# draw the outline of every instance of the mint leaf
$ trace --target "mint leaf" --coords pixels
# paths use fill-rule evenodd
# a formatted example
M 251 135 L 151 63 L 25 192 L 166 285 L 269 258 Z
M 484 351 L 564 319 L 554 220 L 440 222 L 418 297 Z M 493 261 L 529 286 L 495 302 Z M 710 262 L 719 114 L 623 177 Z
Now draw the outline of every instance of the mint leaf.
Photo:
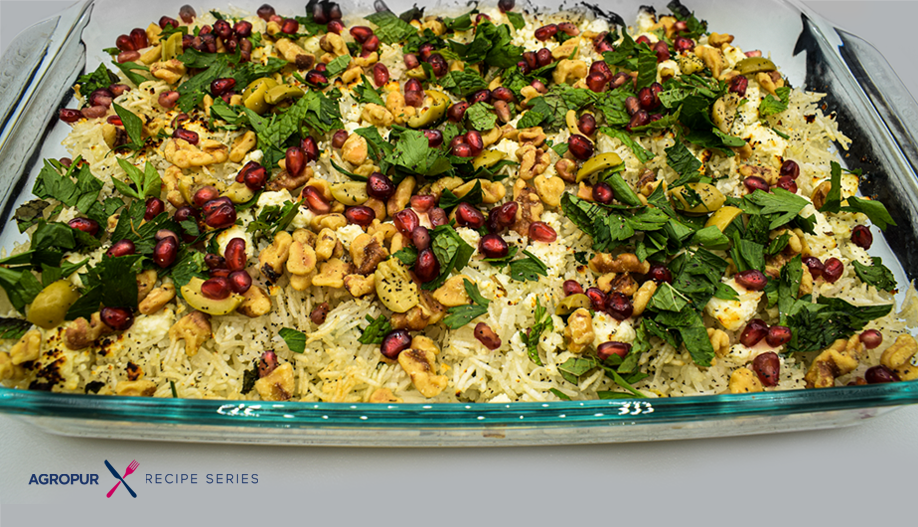
M 366 17 L 367 20 L 377 26 L 374 33 L 383 43 L 390 44 L 398 43 L 407 39 L 411 36 L 417 34 L 417 29 L 394 14 L 386 11 L 371 14 Z
M 509 272 L 511 279 L 518 281 L 533 281 L 538 282 L 541 276 L 547 276 L 547 265 L 543 263 L 540 259 L 524 249 L 523 253 L 527 258 L 515 260 L 509 263 Z
M 520 331 L 522 342 L 526 345 L 529 358 L 534 363 L 540 366 L 544 365 L 539 356 L 538 347 L 541 335 L 546 331 L 550 331 L 554 330 L 553 321 L 550 314 L 545 307 L 541 305 L 539 298 L 537 296 L 536 301 L 536 307 L 534 315 L 534 323 L 531 328 L 524 331 Z
M 416 130 L 406 130 L 400 136 L 395 148 L 385 159 L 390 164 L 403 169 L 410 173 L 428 176 L 434 176 L 449 171 L 452 167 L 449 158 L 436 148 L 431 148 L 428 140 L 422 131 Z
M 392 329 L 388 320 L 382 315 L 375 319 L 367 314 L 365 318 L 370 324 L 363 330 L 361 335 L 357 340 L 363 344 L 382 344 L 384 338 Z
M 365 75 L 361 75 L 362 82 L 356 86 L 354 89 L 358 96 L 358 102 L 363 103 L 373 103 L 381 106 L 385 106 L 385 102 L 381 97 L 378 91 L 372 85 Z
M 100 64 L 96 70 L 90 73 L 79 76 L 74 84 L 80 85 L 80 93 L 84 98 L 88 98 L 93 91 L 100 89 L 106 89 L 111 85 L 119 81 L 118 77 L 106 68 L 105 64 Z M 119 49 L 117 53 L 121 53 Z
M 846 339 L 862 329 L 868 322 L 887 315 L 892 309 L 893 305 L 856 306 L 838 298 L 820 297 L 815 304 L 807 304 L 795 314 L 788 318 L 787 325 L 792 329 L 793 337 L 788 346 L 788 352 L 820 351 L 828 347 L 837 339 Z
M 703 165 L 681 141 L 677 140 L 673 146 L 665 149 L 667 164 L 681 176 L 671 185 L 671 189 L 688 183 L 700 181 L 702 174 L 699 172 Z
M 32 326 L 31 322 L 13 318 L 0 318 L 0 339 L 10 339 L 17 340 L 23 337 L 27 330 Z
M 804 198 L 781 188 L 775 188 L 771 193 L 767 193 L 761 190 L 757 190 L 753 193 L 746 196 L 744 199 L 762 207 L 758 214 L 769 215 L 774 215 L 771 220 L 768 229 L 773 230 L 791 221 L 809 202 Z
M 487 89 L 488 85 L 486 81 L 474 70 L 469 69 L 462 71 L 452 71 L 439 80 L 441 87 L 461 98 L 465 98 L 474 93 L 481 90 Z
M 886 229 L 888 225 L 897 225 L 886 208 L 881 202 L 852 196 L 847 199 L 848 205 L 840 209 L 847 212 L 858 212 L 867 215 L 871 222 L 882 230 Z
M 351 59 L 350 55 L 343 55 L 338 57 L 337 57 L 327 64 L 326 69 L 326 73 L 329 78 L 337 76 L 345 71 L 350 63 Z
M 138 86 L 142 83 L 148 81 L 147 77 L 134 72 L 141 71 L 149 72 L 149 68 L 142 64 L 135 62 L 118 63 L 117 61 L 113 61 L 112 63 L 121 70 L 124 75 L 134 84 Z M 90 93 L 86 93 L 87 97 Z
M 438 278 L 421 286 L 425 290 L 434 290 L 442 285 L 454 270 L 458 272 L 467 265 L 475 249 L 462 239 L 451 225 L 442 225 L 435 228 L 431 233 L 432 240 L 431 247 L 441 266 L 441 272 Z
M 302 353 L 305 351 L 306 341 L 306 335 L 302 332 L 289 328 L 284 327 L 280 329 L 278 333 L 282 338 L 292 352 L 298 353 Z
M 470 126 L 474 129 L 480 131 L 488 131 L 494 128 L 497 123 L 497 115 L 492 111 L 494 107 L 487 103 L 479 102 L 470 106 L 467 110 L 465 116 Z
M 506 13 L 506 17 L 507 16 L 512 26 L 517 30 L 523 29 L 526 24 L 525 20 L 522 14 L 510 11 Z
M 655 311 L 665 311 L 680 312 L 685 306 L 689 304 L 689 300 L 684 296 L 673 288 L 669 283 L 663 282 L 652 297 L 647 307 Z
M 543 121 L 545 116 L 539 112 L 534 110 L 529 110 L 523 114 L 517 124 L 517 129 L 522 129 L 534 127 L 539 126 Z
M 789 95 L 791 91 L 789 87 L 780 87 L 775 90 L 778 97 L 777 98 L 770 94 L 766 96 L 758 108 L 760 116 L 764 118 L 768 116 L 783 112 L 788 108 Z
M 418 253 L 417 249 L 413 247 L 405 247 L 397 251 L 392 256 L 400 260 L 406 267 L 410 267 L 414 265 L 417 259 Z
M 644 148 L 626 132 L 615 128 L 605 127 L 600 127 L 599 132 L 610 137 L 618 139 L 626 146 L 630 149 L 637 159 L 642 163 L 647 163 L 655 157 L 654 153 Z
M 841 165 L 833 160 L 831 163 L 831 176 L 830 181 L 831 187 L 825 198 L 823 205 L 819 210 L 821 212 L 838 212 L 841 207 Z
M 134 150 L 143 147 L 144 142 L 142 136 L 143 124 L 140 118 L 128 110 L 117 104 L 112 104 L 117 114 L 121 119 L 126 132 L 131 141 L 131 145 L 127 145 Z
M 872 257 L 872 266 L 867 266 L 856 260 L 853 263 L 857 276 L 864 282 L 877 288 L 877 289 L 892 292 L 896 291 L 897 285 L 895 277 L 891 270 L 884 266 L 880 257 Z

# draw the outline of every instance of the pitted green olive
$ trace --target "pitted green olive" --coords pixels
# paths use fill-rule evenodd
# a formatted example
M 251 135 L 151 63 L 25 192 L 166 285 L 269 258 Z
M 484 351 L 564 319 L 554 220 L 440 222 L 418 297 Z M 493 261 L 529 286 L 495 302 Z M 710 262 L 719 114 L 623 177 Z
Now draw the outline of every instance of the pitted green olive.
M 576 175 L 576 182 L 580 182 L 587 178 L 591 175 L 598 172 L 620 165 L 622 162 L 621 158 L 616 153 L 605 153 L 596 156 L 585 162 Z
M 379 299 L 387 308 L 396 313 L 404 313 L 419 304 L 420 300 L 417 286 L 412 279 L 403 263 L 398 258 L 391 258 L 378 264 L 377 268 L 374 274 L 376 292 Z
M 689 183 L 689 184 L 672 189 L 670 194 L 674 200 L 674 206 L 680 210 L 687 214 L 706 214 L 717 210 L 721 208 L 725 201 L 725 197 L 715 186 L 705 183 Z M 698 196 L 693 196 L 689 190 L 693 191 Z M 700 203 L 696 202 L 700 199 Z
M 235 182 L 227 188 L 222 195 L 228 198 L 235 204 L 241 204 L 250 201 L 254 196 L 254 192 L 247 186 L 243 183 Z
M 562 316 L 568 315 L 580 308 L 590 309 L 591 303 L 589 297 L 585 294 L 576 294 L 565 297 L 556 307 L 555 315 Z
M 426 90 L 426 95 L 425 104 L 420 113 L 410 118 L 407 123 L 410 128 L 427 128 L 433 126 L 442 119 L 445 114 L 447 109 L 451 102 L 448 96 L 441 92 L 434 90 Z
M 754 73 L 774 71 L 777 69 L 776 65 L 769 59 L 762 57 L 749 57 L 736 63 L 734 69 L 743 75 L 756 74 Z
M 428 77 L 422 66 L 417 66 L 416 68 L 410 69 L 406 71 L 406 75 L 410 78 L 418 80 L 424 80 Z
M 162 61 L 168 61 L 183 53 L 182 41 L 183 33 L 176 32 L 162 43 Z
M 273 79 L 265 77 L 256 80 L 249 84 L 243 92 L 243 105 L 261 115 L 271 107 L 264 98 L 268 90 L 277 86 L 277 82 Z
M 716 226 L 722 233 L 742 212 L 742 210 L 736 207 L 728 206 L 723 206 L 710 216 L 706 222 L 704 227 Z
M 63 322 L 67 311 L 77 300 L 80 295 L 68 280 L 59 280 L 48 285 L 35 297 L 28 310 L 27 321 L 45 329 L 54 328 Z
M 186 285 L 181 287 L 181 294 L 185 301 L 194 309 L 210 315 L 225 315 L 234 312 L 244 300 L 244 296 L 232 292 L 229 297 L 221 300 L 216 300 L 205 297 L 201 291 L 201 287 L 205 280 L 198 277 L 193 277 Z
M 472 165 L 476 171 L 482 168 L 490 168 L 492 167 L 502 160 L 506 158 L 506 153 L 498 150 L 488 150 L 483 152 L 473 159 Z
M 352 181 L 331 185 L 331 194 L 336 200 L 347 206 L 355 206 L 364 204 L 369 198 L 366 189 L 367 184 L 362 182 Z
M 265 93 L 264 99 L 268 104 L 275 105 L 286 100 L 301 97 L 306 93 L 301 89 L 295 86 L 285 85 L 281 84 L 269 89 Z

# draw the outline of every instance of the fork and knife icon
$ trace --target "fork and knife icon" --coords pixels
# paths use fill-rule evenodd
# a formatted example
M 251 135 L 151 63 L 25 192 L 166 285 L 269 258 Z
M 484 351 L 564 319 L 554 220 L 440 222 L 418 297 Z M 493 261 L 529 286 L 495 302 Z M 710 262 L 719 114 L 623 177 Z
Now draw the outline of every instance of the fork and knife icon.
M 124 486 L 128 491 L 132 497 L 137 498 L 136 494 L 125 481 L 124 479 L 135 471 L 139 467 L 139 463 L 134 459 L 128 466 L 123 476 L 119 475 L 116 469 L 105 459 L 104 463 L 111 473 L 119 480 L 106 495 L 109 499 L 114 493 L 120 484 L 124 484 Z

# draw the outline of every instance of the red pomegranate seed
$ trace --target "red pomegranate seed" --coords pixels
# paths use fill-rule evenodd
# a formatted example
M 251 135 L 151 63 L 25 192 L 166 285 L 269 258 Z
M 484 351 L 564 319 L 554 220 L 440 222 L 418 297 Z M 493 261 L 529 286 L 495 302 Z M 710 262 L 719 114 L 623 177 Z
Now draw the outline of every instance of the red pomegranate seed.
M 153 220 L 155 217 L 164 212 L 165 208 L 164 202 L 158 198 L 152 197 L 147 199 L 146 203 L 146 207 L 144 216 L 144 220 L 149 221 Z
M 270 18 L 276 14 L 275 10 L 270 4 L 264 4 L 258 8 L 257 13 L 258 16 L 267 22 Z
M 557 238 L 557 234 L 553 228 L 544 222 L 537 221 L 530 224 L 529 232 L 529 236 L 531 240 L 547 243 L 553 243 Z
M 246 248 L 246 241 L 241 238 L 233 238 L 228 242 L 224 252 L 224 260 L 226 264 L 226 267 L 232 271 L 241 271 L 245 269 L 247 261 Z
M 406 53 L 403 58 L 403 61 L 407 69 L 412 70 L 420 65 L 420 61 L 417 55 L 412 53 Z
M 449 107 L 447 114 L 450 121 L 455 122 L 461 122 L 464 117 L 466 111 L 470 105 L 467 102 L 461 101 Z
M 100 118 L 105 116 L 108 112 L 108 108 L 104 106 L 90 106 L 80 110 L 81 115 L 89 119 Z
M 607 183 L 601 181 L 592 187 L 592 196 L 595 202 L 596 201 L 603 204 L 610 204 L 614 198 L 614 192 L 611 186 Z
M 469 130 L 465 135 L 466 144 L 469 146 L 470 152 L 473 157 L 478 155 L 482 152 L 484 148 L 483 139 L 479 131 L 473 130 Z
M 248 188 L 254 191 L 261 190 L 265 185 L 267 177 L 267 172 L 265 168 L 256 162 L 250 160 L 243 168 L 240 172 L 241 178 L 237 175 L 237 181 L 241 180 Z
M 497 233 L 510 226 L 515 222 L 518 209 L 518 202 L 512 201 L 494 208 L 489 211 L 488 222 L 488 229 L 492 232 Z
M 411 344 L 411 337 L 407 330 L 401 329 L 390 331 L 384 338 L 380 350 L 383 355 L 391 360 L 395 360 L 401 352 L 409 348 Z
M 873 241 L 873 235 L 868 227 L 861 225 L 857 225 L 852 232 L 851 241 L 857 246 L 865 250 L 871 248 Z
M 482 237 L 479 242 L 478 250 L 485 258 L 494 259 L 504 258 L 509 253 L 509 245 L 499 234 L 489 234 Z
M 176 259 L 178 250 L 178 243 L 176 238 L 168 237 L 161 240 L 155 245 L 153 255 L 153 260 L 156 265 L 161 268 L 165 268 L 168 267 L 174 263 Z
M 598 312 L 605 311 L 606 305 L 608 299 L 606 294 L 603 291 L 596 287 L 590 287 L 584 292 L 590 300 L 592 310 Z
M 547 66 L 553 62 L 553 58 L 551 54 L 551 51 L 546 48 L 542 48 L 536 52 L 536 60 L 539 67 Z
M 349 31 L 351 35 L 357 43 L 362 44 L 366 42 L 373 34 L 373 30 L 368 27 L 364 26 L 353 26 Z
M 525 60 L 519 60 L 521 61 L 517 62 L 517 67 L 520 72 L 524 75 L 528 75 L 530 73 L 531 69 L 528 65 Z
M 129 86 L 122 84 L 113 84 L 108 87 L 109 92 L 111 92 L 114 97 L 117 97 L 132 90 Z
M 639 103 L 642 108 L 649 111 L 654 110 L 660 105 L 660 100 L 648 86 L 640 90 L 637 97 Z
M 191 24 L 194 20 L 196 16 L 196 12 L 192 6 L 186 4 L 180 7 L 179 14 L 180 18 L 187 24 Z
M 229 274 L 228 279 L 231 290 L 238 294 L 244 294 L 252 286 L 252 277 L 245 271 L 241 270 L 239 271 L 235 271 Z
M 348 223 L 365 227 L 370 225 L 376 217 L 375 211 L 371 208 L 367 206 L 353 206 L 347 208 L 344 213 Z
M 322 325 L 326 321 L 327 315 L 330 310 L 330 306 L 327 302 L 323 302 L 314 308 L 310 314 L 310 318 L 313 323 L 317 325 Z
M 490 93 L 492 99 L 508 102 L 514 101 L 514 96 L 512 91 L 505 87 L 499 87 L 495 89 Z
M 105 325 L 116 331 L 124 331 L 128 329 L 132 326 L 134 319 L 132 312 L 128 309 L 115 307 L 103 307 L 100 312 L 100 319 Z
M 479 322 L 474 329 L 474 335 L 477 340 L 490 350 L 498 349 L 501 345 L 501 340 L 497 334 L 491 329 L 489 325 L 484 322 Z
M 396 192 L 396 185 L 385 175 L 378 172 L 373 172 L 368 178 L 366 188 L 367 194 L 371 197 L 383 201 L 387 200 Z
M 460 202 L 456 209 L 456 224 L 463 227 L 468 227 L 476 230 L 484 226 L 486 219 L 483 213 L 473 206 L 465 202 Z
M 252 25 L 249 21 L 241 20 L 234 24 L 233 29 L 237 37 L 241 38 L 245 38 L 249 37 L 252 33 Z
M 780 171 L 780 176 L 788 176 L 796 180 L 799 176 L 800 170 L 799 165 L 795 161 L 791 160 L 785 160 L 782 165 Z
M 305 156 L 306 162 L 313 162 L 317 160 L 319 156 L 318 146 L 314 138 L 308 136 L 300 141 L 300 146 Z
M 429 147 L 433 148 L 437 148 L 442 145 L 443 141 L 443 133 L 439 130 L 424 130 L 424 133 L 428 140 Z
M 379 36 L 373 35 L 367 39 L 367 41 L 362 44 L 362 50 L 365 52 L 375 52 L 379 49 L 380 41 Z
M 177 91 L 167 91 L 161 93 L 158 98 L 159 104 L 165 108 L 172 108 L 175 106 L 180 95 Z
M 767 182 L 763 178 L 756 176 L 751 176 L 744 179 L 743 183 L 750 194 L 758 190 L 765 192 L 769 192 L 770 188 Z
M 162 16 L 159 21 L 159 25 L 161 29 L 166 29 L 167 26 L 171 26 L 174 28 L 178 28 L 179 24 L 176 20 L 172 18 L 167 16 Z
M 313 69 L 306 73 L 305 80 L 308 84 L 316 86 L 320 86 L 328 84 L 328 79 L 326 75 L 317 69 Z
M 796 194 L 798 189 L 796 182 L 792 178 L 788 176 L 781 176 L 776 183 L 774 187 L 781 188 L 792 193 Z
M 469 98 L 469 100 L 472 104 L 481 102 L 484 103 L 490 103 L 492 95 L 491 90 L 486 89 L 482 89 L 472 94 Z
M 103 106 L 107 108 L 111 106 L 112 100 L 114 98 L 114 94 L 106 88 L 100 88 L 92 92 L 88 98 L 89 106 Z
M 593 143 L 587 138 L 578 134 L 574 134 L 569 137 L 568 144 L 570 153 L 579 160 L 586 160 L 593 156 L 594 150 Z
M 792 335 L 791 328 L 779 325 L 775 325 L 770 327 L 766 336 L 766 341 L 770 347 L 778 347 L 790 342 Z
M 178 243 L 179 239 L 178 236 L 173 231 L 166 229 L 159 229 L 154 236 L 154 240 L 158 242 L 164 239 L 169 238 L 174 238 Z
M 405 101 L 408 106 L 411 106 L 416 108 L 420 108 L 423 104 L 426 96 L 424 92 L 420 90 L 405 90 Z
M 232 35 L 232 28 L 229 22 L 225 20 L 217 20 L 213 25 L 213 32 L 218 36 L 225 41 Z
M 757 355 L 754 359 L 752 366 L 754 371 L 763 385 L 767 387 L 773 387 L 778 384 L 780 371 L 780 360 L 777 354 L 773 352 L 768 352 Z
M 467 143 L 463 142 L 454 145 L 451 150 L 453 155 L 464 158 L 469 157 L 473 157 L 472 149 Z
M 566 280 L 561 287 L 565 297 L 575 294 L 583 294 L 583 289 L 581 285 L 577 282 L 573 280 Z
M 544 42 L 548 40 L 554 36 L 558 31 L 558 26 L 555 24 L 550 24 L 541 27 L 535 30 L 534 35 L 536 39 Z
M 192 207 L 188 206 L 184 206 L 178 208 L 173 215 L 173 220 L 178 223 L 188 220 L 195 220 L 199 218 L 199 214 L 197 210 Z
M 883 340 L 883 336 L 878 330 L 874 329 L 869 329 L 862 332 L 859 337 L 860 340 L 866 349 L 874 349 L 880 345 Z
M 650 47 L 651 43 L 649 39 L 646 35 L 643 35 L 634 40 L 637 45 L 644 44 Z
M 740 75 L 741 76 L 734 77 L 730 82 L 729 92 L 735 93 L 742 97 L 745 96 L 748 85 L 748 79 L 744 76 Z
M 734 276 L 736 283 L 747 289 L 755 291 L 761 291 L 766 287 L 768 280 L 767 276 L 762 272 L 756 269 L 752 269 L 740 272 L 739 272 Z
M 205 224 L 215 229 L 227 228 L 235 224 L 237 216 L 234 206 L 224 204 L 205 217 Z
M 806 256 L 802 258 L 802 262 L 808 267 L 810 273 L 814 280 L 819 278 L 823 276 L 825 270 L 825 266 L 818 258 L 810 256 Z
M 205 255 L 204 261 L 209 270 L 226 269 L 227 267 L 225 257 L 210 253 Z
M 626 83 L 633 81 L 629 74 L 623 72 L 619 72 L 614 75 L 609 83 L 611 89 L 616 89 L 622 86 Z
M 443 208 L 437 207 L 433 207 L 428 213 L 428 219 L 432 227 L 434 228 L 441 225 L 446 225 L 449 220 Z
M 419 217 L 413 209 L 408 208 L 398 212 L 394 215 L 393 220 L 394 225 L 397 229 L 400 232 L 405 236 L 410 236 L 413 230 L 420 225 Z
M 106 255 L 110 257 L 121 257 L 136 254 L 135 244 L 131 240 L 125 239 L 114 242 L 111 247 L 106 251 Z
M 332 147 L 340 149 L 346 141 L 349 136 L 348 132 L 345 130 L 337 130 L 334 134 L 332 140 Z
M 607 313 L 617 320 L 621 321 L 630 317 L 633 313 L 633 304 L 630 298 L 619 292 L 613 292 L 607 297 L 606 304 L 606 309 Z
M 72 123 L 76 122 L 83 117 L 82 113 L 78 110 L 70 109 L 64 109 L 60 110 L 58 115 L 60 120 L 68 123 Z
M 833 257 L 828 259 L 825 263 L 825 268 L 823 272 L 823 276 L 827 282 L 832 283 L 836 282 L 841 277 L 844 272 L 844 264 L 838 259 Z
M 672 279 L 673 280 L 671 271 L 662 265 L 656 264 L 652 264 L 650 269 L 648 273 L 648 278 L 658 283 L 672 283 Z
M 657 61 L 659 63 L 670 59 L 670 53 L 667 44 L 663 41 L 659 41 L 654 44 L 652 49 L 656 55 Z
M 751 347 L 755 345 L 767 336 L 768 330 L 767 324 L 762 319 L 751 319 L 742 332 L 739 339 L 744 346 Z
M 306 204 L 310 210 L 316 214 L 327 214 L 331 212 L 331 206 L 329 202 L 316 187 L 308 186 L 303 189 L 301 196 L 305 199 Z
M 136 51 L 136 48 L 131 37 L 125 34 L 117 36 L 115 43 L 116 47 L 123 52 Z
M 681 53 L 693 51 L 695 46 L 695 42 L 691 39 L 683 37 L 676 37 L 673 42 L 674 44 L 674 48 L 677 53 Z
M 418 279 L 422 283 L 427 283 L 432 281 L 438 277 L 440 273 L 440 265 L 432 249 L 428 248 L 420 251 L 418 254 L 417 260 L 414 266 L 414 272 Z
M 211 82 L 210 88 L 213 95 L 217 96 L 221 96 L 227 93 L 234 88 L 236 83 L 235 79 L 231 78 L 221 78 L 215 80 Z
M 69 227 L 85 232 L 91 236 L 95 237 L 99 231 L 100 227 L 98 222 L 89 218 L 73 218 L 68 223 Z
M 327 32 L 331 33 L 340 34 L 344 31 L 345 27 L 343 23 L 339 20 L 333 20 L 327 23 L 326 28 Z
M 180 139 L 185 141 L 192 145 L 196 145 L 199 141 L 198 133 L 180 128 L 174 131 L 172 136 L 176 139 Z
M 282 21 L 281 26 L 281 32 L 292 35 L 297 34 L 299 27 L 299 23 L 295 19 L 287 18 Z
M 437 205 L 437 200 L 435 196 L 429 195 L 415 195 L 410 198 L 409 202 L 411 208 L 418 212 L 425 212 Z
M 594 134 L 596 130 L 597 126 L 596 119 L 592 114 L 588 113 L 584 113 L 578 120 L 578 129 L 584 134 L 589 136 Z
M 626 127 L 626 131 L 631 132 L 635 128 L 647 125 L 650 121 L 649 115 L 645 110 L 640 110 L 634 114 Z
M 411 239 L 414 246 L 419 250 L 430 248 L 431 238 L 429 230 L 423 226 L 419 226 L 414 229 L 411 234 Z
M 441 54 L 437 53 L 433 53 L 427 60 L 428 64 L 430 64 L 434 72 L 435 76 L 439 78 L 445 75 L 448 71 L 448 65 L 446 61 Z
M 374 82 L 376 86 L 382 86 L 389 82 L 390 75 L 387 67 L 383 63 L 377 62 L 373 67 L 373 76 Z
M 302 173 L 306 163 L 305 155 L 302 149 L 296 146 L 291 146 L 286 150 L 285 159 L 285 164 L 286 170 L 292 177 L 299 177 Z
M 230 284 L 228 279 L 223 277 L 215 277 L 204 281 L 201 286 L 201 294 L 207 298 L 214 300 L 220 300 L 228 298 L 230 296 L 231 292 Z
M 498 7 L 500 11 L 505 13 L 511 11 L 515 6 L 515 0 L 498 0 Z
M 597 348 L 597 355 L 600 360 L 604 361 L 614 355 L 625 358 L 630 352 L 632 345 L 629 343 L 610 341 L 601 343 Z
M 868 384 L 873 384 L 897 382 L 901 380 L 896 373 L 887 367 L 882 365 L 878 365 L 870 368 L 865 372 L 865 379 Z

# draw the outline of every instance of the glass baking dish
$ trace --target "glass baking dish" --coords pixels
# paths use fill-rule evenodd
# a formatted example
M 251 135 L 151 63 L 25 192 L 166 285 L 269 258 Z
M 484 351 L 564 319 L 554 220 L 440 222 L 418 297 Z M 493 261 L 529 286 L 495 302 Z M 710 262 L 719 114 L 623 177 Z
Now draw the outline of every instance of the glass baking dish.
M 812 390 L 662 399 L 496 404 L 364 404 L 162 399 L 61 394 L 0 388 L 0 409 L 50 432 L 76 436 L 154 440 L 313 445 L 383 446 L 480 446 L 566 444 L 681 439 L 848 426 L 918 400 L 918 383 L 900 383 Z M 901 284 L 918 276 L 918 259 L 908 257 L 918 252 L 918 183 L 916 179 L 918 107 L 883 57 L 864 40 L 838 29 L 792 0 L 733 2 L 694 0 L 687 5 L 716 30 L 733 33 L 744 48 L 768 50 L 794 85 L 827 93 L 827 105 L 838 113 L 840 128 L 854 141 L 844 160 L 850 168 L 862 168 L 869 176 L 861 190 L 882 199 L 897 223 L 873 248 L 895 272 Z M 66 155 L 60 144 L 68 128 L 54 118 L 58 109 L 71 101 L 70 88 L 77 76 L 109 58 L 103 52 L 125 28 L 143 26 L 167 13 L 174 15 L 186 0 L 158 2 L 90 0 L 30 28 L 13 43 L 0 68 L 0 168 L 0 201 L 3 223 L 9 222 L 17 206 L 26 200 L 43 158 Z M 640 3 L 623 0 L 602 3 L 602 8 L 633 22 Z M 13 227 L 0 232 L 0 246 L 7 247 L 22 239 Z M 346 13 L 369 11 L 370 5 L 346 0 L 341 4 Z M 303 3 L 273 2 L 279 12 L 301 12 Z M 411 7 L 407 1 L 389 2 L 396 13 Z M 236 6 L 254 12 L 260 1 L 247 1 Z M 426 14 L 450 9 L 440 2 Z M 549 2 L 538 0 L 527 7 L 549 6 Z

